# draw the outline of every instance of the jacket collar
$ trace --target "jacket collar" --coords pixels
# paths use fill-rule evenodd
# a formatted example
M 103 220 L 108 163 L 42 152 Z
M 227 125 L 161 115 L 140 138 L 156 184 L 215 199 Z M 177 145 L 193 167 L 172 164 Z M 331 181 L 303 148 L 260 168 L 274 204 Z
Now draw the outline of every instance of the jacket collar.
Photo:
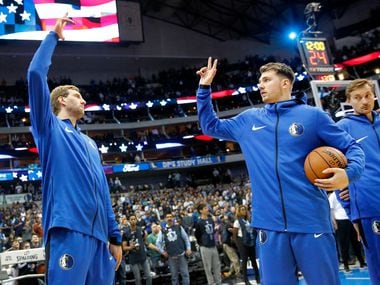
M 79 127 L 77 123 L 74 127 L 72 124 L 70 119 L 62 119 L 61 121 L 66 124 L 66 125 L 71 127 L 72 128 L 73 128 L 78 131 L 81 131 L 80 127 Z

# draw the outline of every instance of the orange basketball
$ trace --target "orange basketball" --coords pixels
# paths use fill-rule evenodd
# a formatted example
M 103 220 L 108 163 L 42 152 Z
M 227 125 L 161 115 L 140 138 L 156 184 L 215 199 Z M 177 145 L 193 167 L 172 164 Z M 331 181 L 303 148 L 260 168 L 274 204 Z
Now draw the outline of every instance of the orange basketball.
M 318 178 L 328 178 L 332 176 L 332 174 L 325 174 L 321 172 L 328 168 L 345 168 L 347 165 L 347 160 L 344 154 L 339 150 L 335 148 L 328 146 L 323 146 L 313 149 L 307 156 L 304 163 L 304 170 L 307 177 L 310 182 L 314 184 L 314 180 Z

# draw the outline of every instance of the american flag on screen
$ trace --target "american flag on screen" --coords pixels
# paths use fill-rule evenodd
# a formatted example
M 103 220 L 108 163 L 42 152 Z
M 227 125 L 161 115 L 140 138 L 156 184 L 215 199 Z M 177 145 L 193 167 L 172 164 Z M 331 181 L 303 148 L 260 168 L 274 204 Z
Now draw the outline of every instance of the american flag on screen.
M 66 25 L 64 34 L 67 41 L 96 41 L 119 42 L 119 34 L 116 5 L 116 0 L 15 0 L 0 0 L 0 39 L 17 39 L 40 40 L 44 38 L 48 31 L 52 30 L 55 24 L 57 18 L 61 17 L 67 12 L 69 17 L 75 21 L 75 25 L 70 24 Z

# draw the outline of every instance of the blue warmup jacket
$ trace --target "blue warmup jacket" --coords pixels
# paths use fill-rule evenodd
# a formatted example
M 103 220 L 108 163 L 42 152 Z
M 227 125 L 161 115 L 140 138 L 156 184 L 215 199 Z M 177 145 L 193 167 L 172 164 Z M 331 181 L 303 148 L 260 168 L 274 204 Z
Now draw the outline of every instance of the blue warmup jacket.
M 351 220 L 354 221 L 363 218 L 380 217 L 380 173 L 379 169 L 380 165 L 380 116 L 377 112 L 373 111 L 372 112 L 374 120 L 371 123 L 365 115 L 356 115 L 350 114 L 338 122 L 338 125 L 349 133 L 363 148 L 365 154 L 365 168 L 363 173 L 359 180 L 358 180 L 349 184 L 350 202 L 341 201 Z
M 313 185 L 307 180 L 303 167 L 305 158 L 310 151 L 319 146 L 328 145 L 342 150 L 348 158 L 349 163 L 346 169 L 350 182 L 358 179 L 364 167 L 364 154 L 360 147 L 351 136 L 338 127 L 321 109 L 309 106 L 297 99 L 266 105 L 262 108 L 251 108 L 230 119 L 219 119 L 213 109 L 210 94 L 212 89 L 201 86 L 198 90 L 197 96 L 198 114 L 201 127 L 205 134 L 219 138 L 238 142 L 242 150 L 248 169 L 252 190 L 252 227 L 276 231 L 283 231 L 303 233 L 333 233 L 329 204 L 326 193 Z
M 38 147 L 42 170 L 43 208 L 43 215 L 44 240 L 46 244 L 49 230 L 54 227 L 61 227 L 80 232 L 94 237 L 104 242 L 121 243 L 121 235 L 112 208 L 107 180 L 104 173 L 96 144 L 92 139 L 80 132 L 79 126 L 73 126 L 70 120 L 60 120 L 53 114 L 50 99 L 50 94 L 47 82 L 47 76 L 52 56 L 58 40 L 55 32 L 50 32 L 37 51 L 33 58 L 28 70 L 29 100 L 32 131 L 35 142 Z

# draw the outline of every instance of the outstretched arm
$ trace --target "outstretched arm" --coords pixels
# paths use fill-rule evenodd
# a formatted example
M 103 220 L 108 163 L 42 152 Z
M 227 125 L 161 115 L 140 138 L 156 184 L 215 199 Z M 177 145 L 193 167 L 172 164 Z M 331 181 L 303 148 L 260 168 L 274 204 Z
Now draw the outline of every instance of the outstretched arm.
M 242 121 L 237 120 L 236 117 L 229 119 L 225 119 L 223 120 L 219 119 L 213 108 L 211 96 L 211 84 L 216 74 L 217 68 L 217 58 L 213 61 L 211 57 L 209 57 L 207 66 L 201 68 L 197 73 L 200 77 L 199 88 L 197 94 L 197 108 L 200 125 L 204 134 L 223 139 L 229 140 L 236 141 L 237 136 L 241 135 L 242 132 L 240 132 Z
M 67 22 L 74 22 L 66 16 L 57 20 L 54 30 L 49 33 L 36 52 L 29 66 L 27 78 L 28 78 L 28 83 L 29 103 L 31 111 L 30 112 L 31 121 L 34 135 L 41 134 L 50 123 L 54 115 L 53 115 L 50 104 L 50 93 L 47 81 L 47 76 L 49 68 L 51 64 L 51 59 L 58 40 L 59 38 L 63 39 L 63 29 Z

